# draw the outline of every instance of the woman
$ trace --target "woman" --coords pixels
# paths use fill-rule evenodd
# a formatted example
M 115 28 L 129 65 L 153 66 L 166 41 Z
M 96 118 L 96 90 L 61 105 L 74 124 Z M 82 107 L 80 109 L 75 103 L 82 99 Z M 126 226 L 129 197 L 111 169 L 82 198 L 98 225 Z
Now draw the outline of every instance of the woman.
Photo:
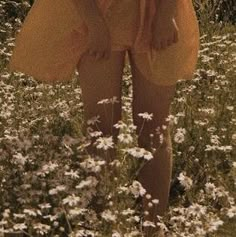
M 148 209 L 147 200 L 143 200 L 144 209 L 150 211 L 147 220 L 155 221 L 155 215 L 163 215 L 167 209 L 172 169 L 172 150 L 169 126 L 165 119 L 169 116 L 170 105 L 174 95 L 177 80 L 182 79 L 191 80 L 196 64 L 199 45 L 199 31 L 196 17 L 191 0 L 53 0 L 37 0 L 30 11 L 16 40 L 16 45 L 8 68 L 12 71 L 17 70 L 33 76 L 37 79 L 49 83 L 70 80 L 76 66 L 78 70 L 86 119 L 99 115 L 101 120 L 100 128 L 105 135 L 110 135 L 112 125 L 121 119 L 121 103 L 114 104 L 114 116 L 113 121 L 105 116 L 103 109 L 96 105 L 99 100 L 115 96 L 121 101 L 121 82 L 126 52 L 128 53 L 132 72 L 133 90 L 133 119 L 139 133 L 143 122 L 138 113 L 147 112 L 153 114 L 153 119 L 144 126 L 138 140 L 139 146 L 149 149 L 151 144 L 149 134 L 154 132 L 156 128 L 166 125 L 167 129 L 163 129 L 164 143 L 160 142 L 158 135 L 154 135 L 153 140 L 155 147 L 159 147 L 152 160 L 140 171 L 139 180 L 154 199 L 160 199 L 155 210 Z M 115 128 L 111 133 L 116 137 L 118 132 Z M 151 236 L 151 231 L 147 228 L 146 235 Z

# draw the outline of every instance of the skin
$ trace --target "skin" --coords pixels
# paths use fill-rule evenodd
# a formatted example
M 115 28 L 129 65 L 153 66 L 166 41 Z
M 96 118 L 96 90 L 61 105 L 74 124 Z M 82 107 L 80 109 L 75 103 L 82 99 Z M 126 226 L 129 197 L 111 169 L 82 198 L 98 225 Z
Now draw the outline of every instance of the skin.
M 175 21 L 174 16 L 176 8 L 176 1 L 174 0 L 156 0 L 156 7 L 158 10 L 153 20 L 153 28 L 152 26 L 153 32 L 152 47 L 157 50 L 160 50 L 165 49 L 173 44 L 178 42 L 178 27 Z
M 116 137 L 119 132 L 115 129 L 111 127 L 121 119 L 121 104 L 119 103 L 112 107 L 112 105 L 106 105 L 107 111 L 105 114 L 103 106 L 98 106 L 97 102 L 102 99 L 115 96 L 121 101 L 122 78 L 125 56 L 125 51 L 111 51 L 111 40 L 108 28 L 96 4 L 95 0 L 73 0 L 79 13 L 88 26 L 89 30 L 89 44 L 88 51 L 82 58 L 77 66 L 79 73 L 80 84 L 82 89 L 82 98 L 84 105 L 85 119 L 89 119 L 99 114 L 101 121 L 98 126 L 105 135 L 112 135 Z M 146 123 L 138 140 L 139 146 L 149 149 L 151 143 L 149 134 L 154 132 L 156 128 L 166 124 L 167 129 L 162 131 L 164 135 L 164 143 L 160 143 L 159 136 L 155 135 L 153 136 L 154 147 L 158 148 L 152 160 L 141 170 L 138 178 L 146 190 L 155 198 L 159 199 L 159 204 L 154 208 L 149 208 L 147 200 L 143 198 L 143 209 L 149 211 L 149 215 L 145 216 L 145 220 L 156 221 L 155 215 L 163 215 L 167 209 L 172 169 L 172 147 L 169 126 L 165 119 L 169 115 L 170 107 L 175 91 L 175 85 L 171 86 L 161 86 L 154 84 L 145 78 L 136 66 L 130 53 L 128 50 L 132 74 L 133 86 L 133 101 L 132 106 L 134 123 L 137 127 L 138 135 L 144 121 L 136 114 L 143 112 L 153 113 L 153 120 Z M 152 46 L 155 50 L 163 50 L 178 41 L 178 29 L 174 17 L 176 6 L 175 0 L 155 0 L 158 7 L 157 13 L 153 19 L 152 30 L 153 31 Z M 154 230 L 145 229 L 146 236 L 151 237 Z M 110 115 L 113 108 L 114 115 L 112 120 Z M 160 234 L 158 236 L 165 236 Z

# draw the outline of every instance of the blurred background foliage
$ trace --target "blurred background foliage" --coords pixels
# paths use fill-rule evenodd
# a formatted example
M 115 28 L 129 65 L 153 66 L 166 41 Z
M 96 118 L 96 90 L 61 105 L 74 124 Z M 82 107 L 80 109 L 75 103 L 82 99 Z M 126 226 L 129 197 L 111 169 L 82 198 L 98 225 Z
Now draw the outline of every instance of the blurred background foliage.
M 219 21 L 230 22 L 235 24 L 236 20 L 236 0 L 193 0 L 194 5 L 200 22 L 205 23 L 208 21 L 214 21 L 221 22 Z M 5 22 L 14 21 L 15 18 L 20 18 L 22 21 L 23 19 L 35 0 L 1 0 L 0 6 L 1 22 Z

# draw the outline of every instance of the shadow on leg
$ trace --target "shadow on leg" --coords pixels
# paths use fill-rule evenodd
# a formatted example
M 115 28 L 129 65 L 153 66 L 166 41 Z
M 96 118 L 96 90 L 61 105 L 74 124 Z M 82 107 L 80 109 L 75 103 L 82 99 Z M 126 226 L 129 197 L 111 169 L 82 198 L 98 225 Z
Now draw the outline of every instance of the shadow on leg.
M 84 55 L 79 63 L 77 67 L 79 74 L 79 78 L 80 84 L 82 91 L 82 100 L 84 104 L 84 109 L 85 117 L 86 121 L 96 116 L 100 117 L 100 122 L 98 125 L 100 130 L 104 136 L 109 136 L 113 135 L 115 139 L 119 132 L 112 126 L 116 123 L 121 119 L 121 105 L 122 77 L 124 65 L 125 55 L 125 51 L 113 51 L 109 59 L 107 60 L 101 60 L 95 61 L 93 56 L 88 55 Z M 119 102 L 120 103 L 108 104 L 102 104 L 98 105 L 97 102 L 103 99 L 111 98 L 116 96 Z M 94 130 L 99 130 L 95 127 L 93 127 Z
M 169 193 L 172 171 L 172 147 L 169 126 L 165 119 L 168 117 L 170 110 L 170 106 L 174 96 L 175 90 L 175 85 L 171 86 L 159 86 L 145 79 L 135 64 L 131 54 L 130 59 L 132 73 L 133 87 L 133 120 L 138 129 L 138 135 L 143 124 L 143 119 L 138 116 L 138 113 L 148 112 L 153 114 L 153 119 L 146 122 L 138 139 L 139 146 L 149 150 L 151 148 L 151 142 L 150 133 L 154 135 L 152 139 L 153 143 L 152 147 L 157 149 L 152 160 L 147 163 L 142 169 L 139 174 L 139 180 L 147 191 L 152 197 L 152 199 L 158 199 L 159 203 L 153 208 L 148 208 L 148 199 L 143 199 L 143 206 L 144 210 L 149 211 L 149 216 L 146 217 L 146 220 L 154 221 L 156 220 L 155 216 L 158 215 L 163 216 L 168 206 Z M 164 136 L 164 140 L 162 144 L 160 141 L 160 137 L 155 131 L 158 127 L 162 128 L 162 124 L 166 126 L 166 130 L 161 129 L 160 131 Z

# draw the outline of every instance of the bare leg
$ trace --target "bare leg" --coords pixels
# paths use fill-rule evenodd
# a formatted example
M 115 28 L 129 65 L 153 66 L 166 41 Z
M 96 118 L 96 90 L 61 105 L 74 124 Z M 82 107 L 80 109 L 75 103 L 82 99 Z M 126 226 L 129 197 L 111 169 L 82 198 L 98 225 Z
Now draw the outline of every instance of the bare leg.
M 149 149 L 151 144 L 149 133 L 154 134 L 153 141 L 153 145 L 157 150 L 153 159 L 144 166 L 139 175 L 139 180 L 147 191 L 152 197 L 152 199 L 159 199 L 159 204 L 153 209 L 148 208 L 148 202 L 143 198 L 143 204 L 144 210 L 148 210 L 150 214 L 147 218 L 147 220 L 155 221 L 154 215 L 164 215 L 165 211 L 167 210 L 169 195 L 170 184 L 172 172 L 172 146 L 170 136 L 169 126 L 165 120 L 169 114 L 170 107 L 175 91 L 175 85 L 171 86 L 160 86 L 156 85 L 144 78 L 140 72 L 136 67 L 131 55 L 130 56 L 130 60 L 133 79 L 133 115 L 134 123 L 138 128 L 138 132 L 141 128 L 144 120 L 138 116 L 138 113 L 144 112 L 153 113 L 153 117 L 152 121 L 147 121 L 138 140 L 140 146 Z M 155 135 L 155 130 L 158 126 L 160 127 L 163 125 L 167 125 L 167 130 L 165 131 L 161 130 L 162 134 L 164 132 L 164 141 L 161 145 L 160 143 L 159 135 Z
M 101 100 L 106 98 L 110 98 L 116 96 L 119 101 L 121 101 L 121 86 L 122 76 L 124 65 L 125 51 L 113 51 L 109 59 L 107 60 L 101 60 L 95 61 L 93 56 L 88 55 L 84 55 L 77 67 L 79 72 L 79 76 L 80 84 L 82 91 L 82 98 L 84 105 L 85 118 L 86 120 L 90 119 L 95 116 L 99 115 L 100 117 L 99 129 L 103 132 L 104 135 L 112 135 L 117 136 L 118 131 L 113 128 L 113 125 L 121 119 L 121 103 L 110 104 L 104 105 L 97 105 L 97 102 Z

